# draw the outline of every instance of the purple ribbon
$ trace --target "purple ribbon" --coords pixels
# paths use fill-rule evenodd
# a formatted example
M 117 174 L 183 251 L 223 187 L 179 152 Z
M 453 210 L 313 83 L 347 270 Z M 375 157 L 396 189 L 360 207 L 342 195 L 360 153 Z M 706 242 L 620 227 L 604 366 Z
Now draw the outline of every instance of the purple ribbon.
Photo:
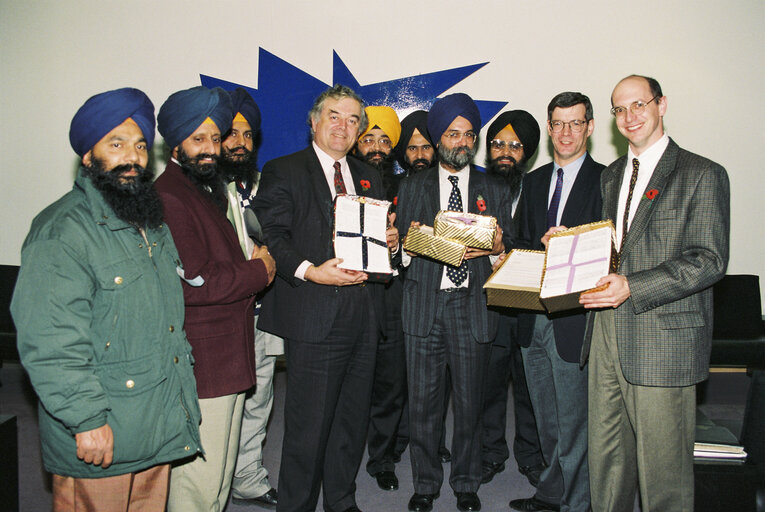
M 575 264 L 573 262 L 573 258 L 580 234 L 577 234 L 573 236 L 573 240 L 567 262 L 560 264 L 547 267 L 547 270 L 554 270 L 568 266 L 573 268 L 569 275 L 566 289 L 566 293 L 571 293 L 576 267 L 606 260 L 609 258 L 603 257 Z

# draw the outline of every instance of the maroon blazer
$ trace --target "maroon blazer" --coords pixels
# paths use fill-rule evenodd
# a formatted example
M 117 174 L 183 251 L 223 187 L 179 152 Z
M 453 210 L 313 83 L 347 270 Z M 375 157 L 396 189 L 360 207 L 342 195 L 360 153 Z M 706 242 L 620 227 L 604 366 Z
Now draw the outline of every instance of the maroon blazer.
M 254 306 L 255 294 L 265 288 L 268 281 L 266 268 L 262 260 L 247 260 L 242 252 L 235 230 L 224 214 L 207 198 L 202 195 L 174 162 L 169 161 L 165 170 L 155 183 L 163 204 L 165 221 L 169 227 L 180 256 L 186 280 L 182 280 L 185 303 L 185 332 L 192 347 L 195 361 L 194 370 L 199 398 L 211 398 L 244 391 L 255 385 L 254 346 Z

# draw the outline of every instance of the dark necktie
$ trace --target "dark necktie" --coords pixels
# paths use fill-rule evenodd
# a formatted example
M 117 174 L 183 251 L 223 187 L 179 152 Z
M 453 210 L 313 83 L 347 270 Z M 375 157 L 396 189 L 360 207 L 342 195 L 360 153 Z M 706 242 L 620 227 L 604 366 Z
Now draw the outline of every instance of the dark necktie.
M 459 178 L 456 176 L 447 176 L 452 185 L 452 190 L 448 202 L 448 210 L 463 212 L 463 207 L 461 193 L 458 187 L 458 182 Z M 456 286 L 460 286 L 464 282 L 467 277 L 467 261 L 464 259 L 459 267 L 447 266 L 447 276 Z
M 638 177 L 639 165 L 639 161 L 637 158 L 633 158 L 632 163 L 633 171 L 631 176 L 629 188 L 625 206 L 622 227 L 622 235 L 619 253 L 621 253 L 624 247 L 628 229 L 628 224 L 630 207 L 635 185 Z
M 563 169 L 559 168 L 557 171 L 557 179 L 555 188 L 549 207 L 547 214 L 547 228 L 553 227 L 558 225 L 557 221 L 557 217 L 560 201 L 563 183 Z
M 334 176 L 334 183 L 336 195 L 342 195 L 347 193 L 346 187 L 341 173 L 341 165 L 339 161 L 335 161 L 333 165 L 335 171 Z

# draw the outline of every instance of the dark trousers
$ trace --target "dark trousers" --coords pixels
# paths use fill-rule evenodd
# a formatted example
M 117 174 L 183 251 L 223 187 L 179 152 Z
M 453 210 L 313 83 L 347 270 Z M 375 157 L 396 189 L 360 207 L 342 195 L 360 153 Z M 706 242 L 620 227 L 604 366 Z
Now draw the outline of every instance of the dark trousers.
M 403 411 L 397 432 L 397 436 L 394 453 L 399 456 L 404 452 L 409 443 L 409 411 L 408 402 L 405 402 Z M 442 429 L 439 444 L 439 453 L 446 451 L 446 431 L 445 424 L 448 410 L 448 406 L 451 396 L 451 375 L 447 364 L 445 380 L 443 416 L 443 420 L 444 425 Z
M 452 292 L 438 291 L 433 299 L 437 301 L 436 317 L 428 337 L 405 336 L 407 352 L 407 371 L 409 387 L 410 451 L 415 493 L 433 494 L 439 491 L 443 480 L 443 469 L 438 456 L 438 446 L 443 424 L 443 412 L 446 365 L 450 368 L 452 380 L 452 398 L 454 422 L 450 484 L 455 492 L 477 492 L 481 481 L 481 421 L 483 380 L 488 362 L 490 344 L 478 344 L 471 333 L 468 314 L 470 297 L 467 289 Z
M 502 312 L 499 318 L 497 337 L 492 345 L 489 366 L 484 389 L 482 460 L 497 464 L 505 462 L 510 456 L 506 438 L 508 387 L 512 378 L 512 392 L 514 408 L 515 434 L 513 445 L 513 453 L 518 466 L 537 466 L 543 464 L 543 460 L 533 411 L 528 389 L 520 348 L 517 342 L 517 317 Z
M 355 478 L 362 458 L 368 424 L 371 389 L 374 370 L 377 336 L 375 314 L 371 298 L 364 286 L 339 287 L 341 304 L 329 335 L 318 344 L 291 339 L 286 339 L 287 381 L 285 404 L 285 426 L 279 482 L 278 512 L 306 512 L 315 510 L 322 482 L 324 509 L 344 510 L 355 505 Z

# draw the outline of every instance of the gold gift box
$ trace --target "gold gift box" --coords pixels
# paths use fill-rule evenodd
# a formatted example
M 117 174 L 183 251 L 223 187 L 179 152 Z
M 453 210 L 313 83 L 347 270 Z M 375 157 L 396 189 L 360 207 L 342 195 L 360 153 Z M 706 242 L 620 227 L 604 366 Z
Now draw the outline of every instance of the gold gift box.
M 457 267 L 461 265 L 467 249 L 466 246 L 458 242 L 438 237 L 434 235 L 434 228 L 427 226 L 421 225 L 418 227 L 410 227 L 405 240 L 403 249 Z
M 480 249 L 492 249 L 497 231 L 497 221 L 495 217 L 452 211 L 442 210 L 437 214 L 434 224 L 434 232 L 435 236 L 457 241 L 469 247 Z

